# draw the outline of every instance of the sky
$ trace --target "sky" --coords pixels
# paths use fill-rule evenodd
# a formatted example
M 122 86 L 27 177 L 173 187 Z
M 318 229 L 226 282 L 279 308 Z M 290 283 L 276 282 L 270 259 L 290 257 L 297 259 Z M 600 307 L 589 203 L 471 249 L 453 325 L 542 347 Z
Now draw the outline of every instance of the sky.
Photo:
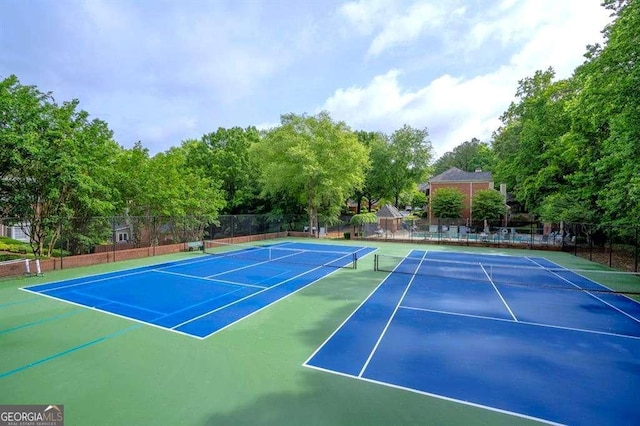
M 428 131 L 436 157 L 475 137 L 487 143 L 500 124 L 499 118 L 514 99 L 519 80 L 552 66 L 558 78 L 567 78 L 583 62 L 587 44 L 602 43 L 601 31 L 611 20 L 609 12 L 600 6 L 600 0 L 375 0 L 346 1 L 300 0 L 190 0 L 172 1 L 150 0 L 0 0 L 0 80 L 15 74 L 23 85 L 36 85 L 41 92 L 52 92 L 57 102 L 79 99 L 81 109 L 108 123 L 118 144 L 129 149 L 138 140 L 154 154 L 222 128 L 255 126 L 264 129 L 279 125 L 281 114 L 315 114 L 326 111 L 355 130 L 379 131 L 390 135 L 405 124 Z

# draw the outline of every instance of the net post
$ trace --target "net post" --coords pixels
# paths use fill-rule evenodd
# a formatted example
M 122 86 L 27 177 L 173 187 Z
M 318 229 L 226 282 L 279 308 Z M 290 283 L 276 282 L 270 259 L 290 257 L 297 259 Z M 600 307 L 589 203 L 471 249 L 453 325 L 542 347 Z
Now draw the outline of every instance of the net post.
M 374 271 L 378 271 L 378 254 L 374 254 Z
M 353 269 L 357 269 L 357 259 L 358 261 L 357 253 L 355 252 L 353 253 L 352 254 L 352 259 Z

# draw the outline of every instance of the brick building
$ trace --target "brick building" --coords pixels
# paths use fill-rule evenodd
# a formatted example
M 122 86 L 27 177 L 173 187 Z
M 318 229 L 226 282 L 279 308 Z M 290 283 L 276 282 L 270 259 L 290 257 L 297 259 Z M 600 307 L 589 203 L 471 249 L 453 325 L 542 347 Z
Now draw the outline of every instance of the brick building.
M 431 210 L 433 194 L 437 192 L 439 188 L 454 188 L 463 193 L 465 197 L 463 203 L 462 220 L 470 224 L 474 220 L 473 215 L 472 203 L 473 195 L 480 190 L 495 189 L 492 174 L 489 172 L 484 172 L 480 170 L 473 172 L 466 172 L 454 167 L 432 178 L 427 185 L 427 194 L 429 201 L 429 220 L 434 222 L 437 218 L 433 217 Z M 501 191 L 505 197 L 506 187 L 501 184 Z

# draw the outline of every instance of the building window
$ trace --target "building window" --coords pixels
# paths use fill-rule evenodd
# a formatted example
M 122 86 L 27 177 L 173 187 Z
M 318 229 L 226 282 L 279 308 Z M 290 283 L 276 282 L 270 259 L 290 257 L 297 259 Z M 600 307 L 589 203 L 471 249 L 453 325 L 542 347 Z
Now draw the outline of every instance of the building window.
M 25 232 L 21 227 L 14 226 L 13 228 L 12 226 L 12 234 L 11 238 L 12 238 L 19 241 L 28 242 L 29 238 Z

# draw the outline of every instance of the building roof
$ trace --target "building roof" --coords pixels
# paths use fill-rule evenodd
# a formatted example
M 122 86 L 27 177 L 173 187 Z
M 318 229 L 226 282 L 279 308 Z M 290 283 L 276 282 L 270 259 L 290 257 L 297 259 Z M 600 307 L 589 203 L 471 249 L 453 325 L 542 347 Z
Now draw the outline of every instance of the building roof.
M 404 217 L 397 208 L 389 204 L 388 204 L 379 209 L 376 215 L 379 218 L 402 218 Z
M 469 172 L 463 171 L 454 167 L 430 179 L 430 182 L 493 182 L 493 178 L 491 172 L 481 172 L 483 171 Z

